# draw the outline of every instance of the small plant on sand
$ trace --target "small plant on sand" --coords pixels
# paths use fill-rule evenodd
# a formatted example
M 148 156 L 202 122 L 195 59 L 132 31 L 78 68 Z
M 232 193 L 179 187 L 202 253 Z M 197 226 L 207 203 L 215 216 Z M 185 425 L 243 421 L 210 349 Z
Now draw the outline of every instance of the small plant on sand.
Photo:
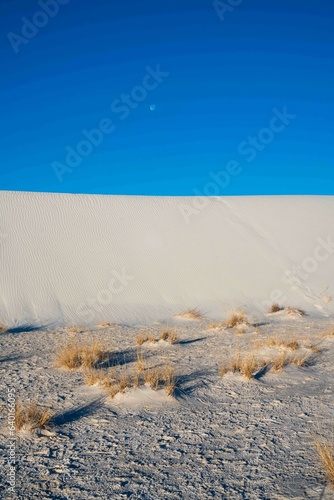
M 98 341 L 94 341 L 90 343 L 71 342 L 60 348 L 59 347 L 55 362 L 57 366 L 71 370 L 78 369 L 82 367 L 87 368 L 92 368 L 105 359 L 107 355 L 104 345 Z
M 295 307 L 287 307 L 286 309 L 285 307 L 285 312 L 290 315 L 293 315 L 302 316 L 306 315 L 305 311 L 302 310 L 302 309 Z
M 50 421 L 53 415 L 49 410 L 41 407 L 35 402 L 23 404 L 22 400 L 19 400 L 15 408 L 15 425 L 17 432 L 23 429 L 32 430 L 39 428 L 44 428 Z
M 140 346 L 144 344 L 145 342 L 154 343 L 156 342 L 156 338 L 153 335 L 144 333 L 139 333 L 137 337 L 136 338 L 136 345 Z
M 270 308 L 269 311 L 269 313 L 274 313 L 278 312 L 282 310 L 282 307 L 277 303 L 273 303 Z
M 230 359 L 229 363 L 225 364 L 221 367 L 220 372 L 221 376 L 223 376 L 230 371 L 233 373 L 238 372 L 242 373 L 247 379 L 251 379 L 259 370 L 262 367 L 267 363 L 263 360 L 259 359 L 253 354 L 248 354 L 242 355 L 238 352 Z
M 328 444 L 322 440 L 315 438 L 315 446 L 319 456 L 320 461 L 324 469 L 326 475 L 332 487 L 334 488 L 334 444 Z
M 227 328 L 232 328 L 236 327 L 240 325 L 249 325 L 248 319 L 247 318 L 244 312 L 240 310 L 241 311 L 231 311 L 225 325 L 226 325 Z
M 144 371 L 146 364 L 145 357 L 142 351 L 138 351 L 140 352 L 137 352 L 137 358 L 136 365 L 137 371 L 138 373 L 142 373 Z
M 143 378 L 144 382 L 150 385 L 152 389 L 157 390 L 162 379 L 161 372 L 158 368 L 147 368 L 143 374 Z
M 120 393 L 124 393 L 125 388 L 129 388 L 133 385 L 131 379 L 130 375 L 125 371 L 122 371 L 120 374 L 118 382 L 119 391 Z
M 181 318 L 195 320 L 199 320 L 203 319 L 203 317 L 199 310 L 196 308 L 192 309 L 188 309 L 182 313 L 177 314 L 176 316 Z
M 300 346 L 297 340 L 294 339 L 290 340 L 286 340 L 274 338 L 270 338 L 264 345 L 271 347 L 271 346 L 278 347 L 282 347 L 287 348 L 294 351 L 298 349 Z
M 282 354 L 275 359 L 274 359 L 272 367 L 274 371 L 278 371 L 284 368 L 290 361 L 285 351 Z
M 179 340 L 176 330 L 172 330 L 170 329 L 166 328 L 161 332 L 160 336 L 160 340 L 163 340 L 169 342 L 170 344 L 174 344 L 178 342 Z
M 5 325 L 1 323 L 0 326 L 0 333 L 7 333 L 7 329 Z
M 178 387 L 178 378 L 175 372 L 172 367 L 168 366 L 166 366 L 163 371 L 162 376 L 163 381 L 167 395 L 167 396 L 171 396 L 175 395 L 175 392 Z
M 84 375 L 84 380 L 86 384 L 92 386 L 96 384 L 103 385 L 105 381 L 106 375 L 105 371 L 103 370 L 99 370 L 92 368 L 90 368 L 85 370 Z
M 139 333 L 136 338 L 136 344 L 139 345 L 139 346 L 144 344 L 148 339 L 148 335 L 144 333 Z
M 301 367 L 306 366 L 310 364 L 313 357 L 312 355 L 308 354 L 303 354 L 297 355 L 296 353 L 296 355 L 292 357 L 290 362 L 291 364 L 295 364 L 296 366 Z

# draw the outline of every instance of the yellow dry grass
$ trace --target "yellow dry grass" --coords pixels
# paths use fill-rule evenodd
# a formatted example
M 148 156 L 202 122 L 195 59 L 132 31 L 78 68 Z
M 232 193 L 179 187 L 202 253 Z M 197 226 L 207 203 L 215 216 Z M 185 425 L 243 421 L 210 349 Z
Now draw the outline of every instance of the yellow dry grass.
M 104 345 L 96 340 L 89 343 L 81 343 L 76 341 L 70 342 L 59 348 L 55 360 L 55 364 L 59 367 L 74 370 L 82 367 L 87 368 L 92 368 L 99 362 L 106 358 L 106 350 Z
M 140 352 L 137 352 L 137 358 L 136 365 L 137 371 L 138 373 L 142 373 L 144 371 L 146 364 L 144 353 L 142 351 L 138 351 Z
M 99 370 L 92 368 L 88 369 L 86 369 L 84 373 L 84 380 L 86 384 L 91 386 L 96 384 L 100 384 L 103 385 L 105 381 L 106 377 L 106 374 L 104 370 Z
M 239 310 L 240 311 L 231 311 L 225 324 L 226 328 L 232 328 L 236 327 L 240 325 L 249 325 L 248 319 L 243 311 Z
M 179 337 L 176 330 L 173 330 L 166 328 L 162 330 L 162 331 L 159 338 L 162 340 L 169 342 L 170 344 L 174 344 L 178 342 L 179 341 Z
M 301 309 L 296 307 L 288 307 L 284 309 L 287 314 L 294 315 L 303 316 L 307 313 Z
M 139 333 L 136 338 L 136 345 L 140 346 L 144 344 L 145 342 L 154 343 L 156 342 L 156 338 L 153 335 L 144 333 Z
M 203 317 L 199 310 L 196 308 L 192 308 L 194 309 L 188 309 L 185 311 L 176 315 L 178 317 L 194 320 L 199 320 L 203 319 Z
M 28 430 L 33 430 L 37 428 L 42 428 L 46 426 L 50 421 L 53 415 L 51 411 L 47 409 L 41 407 L 35 402 L 28 403 L 24 404 L 21 399 L 17 403 L 15 410 L 15 425 L 17 432 L 25 428 Z
M 274 358 L 272 367 L 274 371 L 278 371 L 284 368 L 290 361 L 289 357 L 288 357 L 286 352 L 283 352 L 282 354 L 275 359 Z
M 242 354 L 238 352 L 233 356 L 231 357 L 229 361 L 221 366 L 220 373 L 222 376 L 231 371 L 232 373 L 239 372 L 243 374 L 247 379 L 251 379 L 259 370 L 261 367 L 265 366 L 266 362 L 264 359 L 257 357 L 254 353 L 250 354 Z
M 334 488 L 334 444 L 328 444 L 322 441 L 315 437 L 315 446 L 319 456 L 320 461 L 324 469 L 326 475 L 332 487 Z
M 277 303 L 273 303 L 270 308 L 269 311 L 269 313 L 274 313 L 278 312 L 282 310 L 282 307 Z

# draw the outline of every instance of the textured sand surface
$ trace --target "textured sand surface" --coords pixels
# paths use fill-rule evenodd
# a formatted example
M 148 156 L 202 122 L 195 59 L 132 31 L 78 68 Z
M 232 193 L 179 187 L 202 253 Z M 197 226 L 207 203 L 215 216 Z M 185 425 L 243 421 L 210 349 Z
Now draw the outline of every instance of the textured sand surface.
M 94 324 L 98 321 L 126 322 L 132 324 L 167 317 L 187 307 L 198 307 L 209 314 L 218 316 L 233 306 L 242 306 L 265 311 L 268 305 L 276 300 L 282 303 L 304 307 L 313 312 L 333 314 L 334 302 L 329 299 L 333 293 L 334 259 L 334 197 L 237 197 L 187 198 L 72 195 L 14 192 L 0 192 L 0 320 L 9 326 L 64 324 Z
M 249 327 L 243 335 L 232 329 L 221 331 L 207 329 L 208 321 L 185 321 L 168 319 L 180 336 L 180 343 L 173 345 L 146 345 L 142 347 L 149 363 L 153 366 L 168 362 L 176 368 L 180 377 L 180 392 L 175 400 L 141 389 L 112 400 L 101 388 L 86 386 L 82 371 L 68 372 L 54 367 L 55 350 L 73 336 L 67 328 L 9 333 L 0 335 L 0 452 L 4 462 L 0 470 L 0 496 L 5 499 L 110 500 L 132 499 L 151 500 L 181 499 L 198 500 L 217 498 L 229 500 L 281 500 L 292 499 L 333 500 L 334 490 L 330 488 L 316 454 L 312 434 L 319 433 L 329 443 L 334 441 L 333 417 L 334 411 L 334 337 L 320 337 L 319 333 L 334 327 L 333 320 L 308 316 L 293 317 L 284 312 L 257 318 L 260 326 Z M 229 373 L 222 378 L 219 374 L 220 364 L 238 349 L 242 352 L 264 352 L 258 345 L 272 338 L 289 340 L 297 338 L 302 346 L 313 342 L 319 349 L 310 365 L 301 367 L 291 365 L 277 372 L 270 369 L 249 381 L 240 375 Z M 24 401 L 35 399 L 56 413 L 54 421 L 43 434 L 18 434 L 16 441 L 16 497 L 6 494 L 8 435 L 6 424 L 6 388 L 13 388 Z M 116 363 L 131 369 L 136 365 L 136 337 L 141 328 L 114 325 L 108 328 L 95 328 L 74 335 L 78 340 L 101 339 L 116 355 Z M 158 336 L 164 324 L 157 323 L 144 328 L 147 333 Z M 280 353 L 282 348 L 269 348 Z

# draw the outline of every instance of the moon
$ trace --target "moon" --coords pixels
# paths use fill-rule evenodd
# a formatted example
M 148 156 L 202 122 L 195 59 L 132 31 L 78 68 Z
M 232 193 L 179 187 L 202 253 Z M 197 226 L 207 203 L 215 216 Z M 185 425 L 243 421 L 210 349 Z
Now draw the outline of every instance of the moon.
M 156 109 L 156 105 L 155 104 L 151 104 L 153 105 L 150 105 L 150 110 L 153 111 Z

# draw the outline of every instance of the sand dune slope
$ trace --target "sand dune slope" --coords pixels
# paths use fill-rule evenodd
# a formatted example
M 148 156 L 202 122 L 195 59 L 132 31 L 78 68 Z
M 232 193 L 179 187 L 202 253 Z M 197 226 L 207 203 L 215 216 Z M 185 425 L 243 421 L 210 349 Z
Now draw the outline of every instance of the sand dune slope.
M 169 316 L 187 307 L 198 307 L 209 316 L 220 317 L 231 307 L 243 306 L 252 310 L 264 311 L 274 301 L 331 316 L 334 312 L 334 240 L 334 197 L 225 197 L 199 198 L 72 195 L 16 192 L 0 192 L 0 320 L 8 325 L 63 323 L 93 323 L 97 321 L 128 322 L 147 322 Z

